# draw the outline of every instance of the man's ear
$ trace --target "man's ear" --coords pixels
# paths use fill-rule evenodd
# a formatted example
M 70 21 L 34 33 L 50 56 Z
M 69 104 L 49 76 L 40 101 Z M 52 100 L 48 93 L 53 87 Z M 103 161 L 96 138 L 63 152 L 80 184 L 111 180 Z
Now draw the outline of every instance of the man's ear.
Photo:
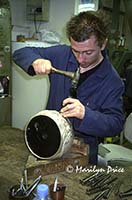
M 101 50 L 104 50 L 106 47 L 108 39 L 107 38 L 103 41 L 102 45 Z

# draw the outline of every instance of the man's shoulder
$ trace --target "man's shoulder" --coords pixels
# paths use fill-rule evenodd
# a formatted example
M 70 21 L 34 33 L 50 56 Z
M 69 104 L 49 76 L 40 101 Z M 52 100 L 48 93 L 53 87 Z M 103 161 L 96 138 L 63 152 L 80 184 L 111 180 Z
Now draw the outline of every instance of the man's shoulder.
M 112 78 L 115 79 L 121 79 L 119 74 L 115 68 L 109 60 L 108 57 L 105 57 L 101 65 L 101 66 L 97 72 L 97 75 L 101 77 L 105 77 L 112 80 Z
M 64 59 L 67 60 L 65 59 L 69 59 L 70 55 L 72 54 L 71 47 L 67 45 L 63 44 L 64 45 L 58 45 L 50 47 L 52 48 L 47 48 L 46 53 L 48 54 L 46 54 L 49 59 L 59 59 L 64 61 Z
M 109 83 L 110 81 L 111 83 L 111 85 L 122 86 L 124 85 L 122 80 L 119 74 L 115 68 L 110 61 L 106 59 L 106 62 L 104 63 L 105 65 L 104 70 L 106 67 L 106 72 L 105 70 L 106 74 L 106 77 Z
M 70 51 L 71 49 L 71 47 L 65 44 L 60 44 L 53 46 L 50 48 L 58 52 L 66 51 Z

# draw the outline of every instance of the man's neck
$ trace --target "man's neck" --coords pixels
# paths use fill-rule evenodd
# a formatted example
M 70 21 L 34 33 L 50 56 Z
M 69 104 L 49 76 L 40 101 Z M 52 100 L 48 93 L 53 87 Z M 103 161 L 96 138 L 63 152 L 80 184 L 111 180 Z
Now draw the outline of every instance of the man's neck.
M 100 64 L 104 58 L 103 55 L 99 60 L 99 61 L 85 68 L 84 68 L 80 66 L 80 73 L 83 73 L 90 70 L 94 68 Z

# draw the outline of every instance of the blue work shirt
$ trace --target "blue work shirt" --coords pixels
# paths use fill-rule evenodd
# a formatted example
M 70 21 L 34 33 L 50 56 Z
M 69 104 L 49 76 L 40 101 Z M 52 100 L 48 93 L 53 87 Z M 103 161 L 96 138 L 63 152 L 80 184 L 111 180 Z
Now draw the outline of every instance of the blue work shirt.
M 88 77 L 77 89 L 77 97 L 80 101 L 85 107 L 85 115 L 82 120 L 75 118 L 71 118 L 72 125 L 76 135 L 84 139 L 85 143 L 89 144 L 90 148 L 90 155 L 89 162 L 92 164 L 97 164 L 97 159 L 98 147 L 99 141 L 105 137 L 112 137 L 120 134 L 123 128 L 124 120 L 123 107 L 123 103 L 122 96 L 124 92 L 124 85 L 120 78 L 118 74 L 111 64 L 107 56 L 108 55 L 104 55 L 104 59 L 100 66 L 97 70 Z M 73 54 L 70 46 L 64 45 L 59 45 L 46 48 L 42 48 L 26 47 L 16 51 L 13 56 L 15 63 L 25 70 L 29 75 L 35 75 L 34 71 L 32 67 L 32 62 L 37 59 L 42 58 L 50 60 L 52 64 L 52 66 L 58 69 L 68 71 L 75 72 L 78 66 L 77 61 Z M 62 105 L 62 101 L 70 95 L 71 82 L 70 78 L 59 74 L 52 73 L 49 75 L 50 81 L 50 90 L 47 108 L 48 109 L 60 111 Z

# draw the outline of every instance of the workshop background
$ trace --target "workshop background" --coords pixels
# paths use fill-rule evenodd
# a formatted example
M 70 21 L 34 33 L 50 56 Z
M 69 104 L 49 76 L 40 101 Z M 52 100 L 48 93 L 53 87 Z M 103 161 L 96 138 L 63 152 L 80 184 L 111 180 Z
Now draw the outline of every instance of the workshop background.
M 22 0 L 0 0 L 0 200 L 4 200 L 8 199 L 9 188 L 20 180 L 28 158 L 29 152 L 25 143 L 24 132 L 26 125 L 34 115 L 45 108 L 47 102 L 49 89 L 49 82 L 47 76 L 41 77 L 43 76 L 30 77 L 13 63 L 12 58 L 12 53 L 17 49 L 27 46 L 38 46 L 45 47 L 65 43 L 69 44 L 65 34 L 65 25 L 71 16 L 78 13 L 81 5 L 83 5 L 84 1 L 78 0 Z M 84 2 L 91 2 L 96 9 L 101 9 L 105 11 L 110 21 L 110 34 L 108 44 L 108 52 L 111 61 L 124 81 L 126 89 L 123 99 L 124 99 L 124 111 L 126 119 L 132 111 L 132 19 L 132 0 L 99 0 L 87 1 Z M 127 141 L 123 132 L 120 137 L 106 139 L 106 143 L 112 143 L 132 149 L 131 141 Z M 128 166 L 131 167 L 132 159 Z M 129 133 L 132 129 L 131 126 Z

